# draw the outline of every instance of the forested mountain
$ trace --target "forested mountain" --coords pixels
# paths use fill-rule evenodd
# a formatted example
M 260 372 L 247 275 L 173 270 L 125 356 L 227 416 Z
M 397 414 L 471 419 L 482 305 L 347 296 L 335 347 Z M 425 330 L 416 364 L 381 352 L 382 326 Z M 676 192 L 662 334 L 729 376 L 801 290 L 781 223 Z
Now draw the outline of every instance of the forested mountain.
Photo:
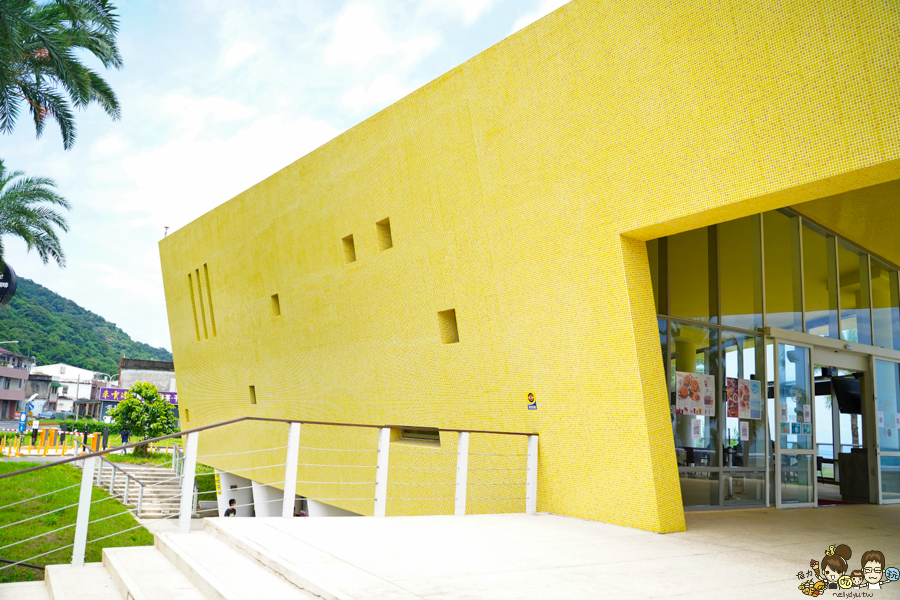
M 19 277 L 16 294 L 7 306 L 0 307 L 0 340 L 19 340 L 19 344 L 8 345 L 7 349 L 26 356 L 36 356 L 39 365 L 63 363 L 86 369 L 112 374 L 118 373 L 120 357 L 124 356 L 129 358 L 172 361 L 172 353 L 162 348 L 156 348 L 133 340 L 114 324 L 95 314 L 82 308 L 75 303 L 30 280 Z

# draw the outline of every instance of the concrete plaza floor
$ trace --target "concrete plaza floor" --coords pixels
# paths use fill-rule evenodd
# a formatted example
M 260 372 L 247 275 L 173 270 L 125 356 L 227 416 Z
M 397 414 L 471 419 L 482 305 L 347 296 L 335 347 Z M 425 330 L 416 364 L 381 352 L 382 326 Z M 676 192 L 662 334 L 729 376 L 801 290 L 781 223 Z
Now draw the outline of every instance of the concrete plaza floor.
M 859 559 L 866 550 L 879 550 L 885 554 L 888 567 L 900 565 L 900 506 L 853 505 L 791 510 L 761 509 L 687 514 L 687 532 L 662 535 L 607 524 L 547 514 L 438 517 L 258 519 L 215 519 L 217 525 L 252 543 L 264 553 L 290 562 L 293 569 L 354 598 L 502 599 L 685 598 L 697 599 L 774 598 L 801 598 L 799 573 L 808 571 L 810 559 L 821 561 L 830 545 L 847 544 L 853 550 L 849 569 L 859 568 Z M 886 598 L 900 598 L 900 581 L 867 593 Z

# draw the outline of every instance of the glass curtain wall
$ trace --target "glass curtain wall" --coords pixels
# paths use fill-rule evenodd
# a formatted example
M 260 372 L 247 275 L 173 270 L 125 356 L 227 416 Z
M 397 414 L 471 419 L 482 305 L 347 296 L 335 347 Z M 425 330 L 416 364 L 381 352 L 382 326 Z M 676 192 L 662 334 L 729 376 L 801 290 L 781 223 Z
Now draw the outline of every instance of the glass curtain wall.
M 773 371 L 779 361 L 772 340 L 763 336 L 767 326 L 858 343 L 900 350 L 900 275 L 895 267 L 786 209 L 747 217 L 647 242 L 653 288 L 659 317 L 660 344 L 668 382 L 673 433 L 685 507 L 712 507 L 765 504 L 765 480 L 772 477 L 774 466 L 771 450 L 775 442 L 799 450 L 812 443 L 809 434 L 774 430 L 781 424 L 780 407 L 773 406 Z M 812 400 L 786 395 L 788 410 L 799 411 Z M 800 464 L 781 465 L 787 470 L 798 473 Z M 795 374 L 783 373 L 782 386 Z

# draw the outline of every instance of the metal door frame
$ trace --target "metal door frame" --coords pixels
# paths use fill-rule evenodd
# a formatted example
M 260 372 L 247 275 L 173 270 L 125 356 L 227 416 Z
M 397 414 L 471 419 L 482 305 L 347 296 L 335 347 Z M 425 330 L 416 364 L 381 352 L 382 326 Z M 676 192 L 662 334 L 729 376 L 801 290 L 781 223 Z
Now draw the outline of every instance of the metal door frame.
M 774 479 L 772 483 L 775 487 L 775 504 L 777 509 L 804 508 L 818 507 L 817 486 L 817 480 L 815 466 L 816 449 L 815 428 L 815 403 L 813 345 L 779 338 L 773 338 L 773 353 L 775 417 L 776 428 L 772 433 L 775 453 L 775 468 Z M 800 348 L 805 348 L 808 352 L 808 378 L 809 384 L 812 389 L 807 391 L 810 408 L 811 442 L 811 449 L 805 450 L 784 450 L 780 448 L 781 398 L 779 350 L 779 345 L 789 345 Z M 782 503 L 781 472 L 782 474 L 781 461 L 783 455 L 806 455 L 811 457 L 812 470 L 812 501 L 786 504 Z
M 882 456 L 895 457 L 900 457 L 900 451 L 881 451 L 878 428 L 878 406 L 877 361 L 899 364 L 896 360 L 887 360 L 881 357 L 871 356 L 870 361 L 872 373 L 872 391 L 871 414 L 870 418 L 873 444 L 869 445 L 869 462 L 875 464 L 875 487 L 877 495 L 877 501 L 878 505 L 889 504 L 900 504 L 900 498 L 885 500 L 883 496 L 882 477 Z

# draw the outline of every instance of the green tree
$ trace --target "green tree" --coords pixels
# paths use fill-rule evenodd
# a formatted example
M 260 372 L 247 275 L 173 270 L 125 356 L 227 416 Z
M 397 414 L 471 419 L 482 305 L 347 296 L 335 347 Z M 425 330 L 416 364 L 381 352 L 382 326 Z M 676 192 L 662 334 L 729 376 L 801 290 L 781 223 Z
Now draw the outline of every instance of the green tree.
M 139 382 L 134 384 L 126 394 L 125 399 L 107 413 L 121 429 L 126 428 L 130 430 L 133 435 L 149 438 L 161 437 L 178 431 L 177 423 L 174 414 L 174 408 L 164 397 L 159 394 L 155 385 L 143 382 Z
M 76 135 L 73 108 L 83 109 L 93 103 L 99 104 L 107 114 L 116 121 L 122 115 L 117 97 L 106 81 L 82 63 L 79 57 L 89 54 L 97 58 L 104 68 L 121 68 L 122 60 L 117 45 L 118 25 L 115 6 L 108 0 L 0 0 L 0 131 L 12 133 L 23 105 L 27 107 L 34 121 L 37 137 L 41 136 L 48 117 L 56 121 L 60 128 L 65 149 L 71 149 Z
M 65 217 L 53 207 L 71 208 L 69 203 L 55 191 L 55 184 L 51 179 L 43 177 L 26 177 L 22 171 L 7 171 L 4 162 L 0 159 L 0 263 L 2 263 L 4 251 L 3 237 L 10 236 L 21 238 L 26 244 L 28 251 L 35 250 L 46 265 L 51 258 L 61 267 L 65 267 L 65 257 L 55 229 L 69 230 Z

